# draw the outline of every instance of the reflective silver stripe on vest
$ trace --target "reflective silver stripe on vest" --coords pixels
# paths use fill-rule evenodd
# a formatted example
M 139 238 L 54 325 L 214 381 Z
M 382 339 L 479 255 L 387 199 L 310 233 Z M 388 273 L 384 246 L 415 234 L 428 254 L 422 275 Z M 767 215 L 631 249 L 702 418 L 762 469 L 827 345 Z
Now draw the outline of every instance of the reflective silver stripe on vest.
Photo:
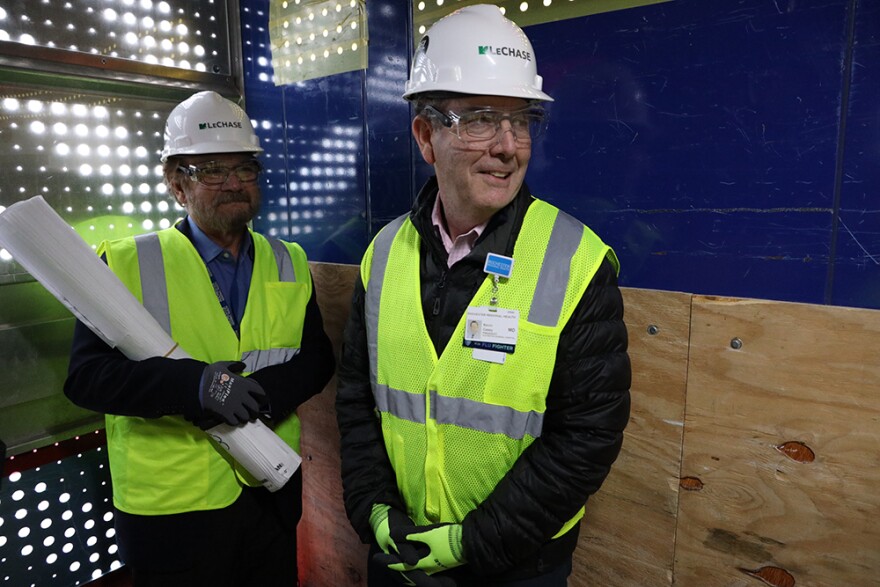
M 150 233 L 134 237 L 138 257 L 142 296 L 144 306 L 166 333 L 171 334 L 170 312 L 168 302 L 167 287 L 162 252 L 158 234 Z
M 521 412 L 509 407 L 482 403 L 470 399 L 441 396 L 433 389 L 430 393 L 433 419 L 440 424 L 448 424 L 492 434 L 502 434 L 513 439 L 520 440 L 526 435 L 540 437 L 543 425 L 543 414 L 533 411 Z M 422 424 L 426 423 L 426 415 L 423 395 L 411 393 L 391 388 L 385 385 L 375 385 L 374 390 L 376 405 L 380 412 L 388 413 L 405 420 Z
M 370 362 L 370 376 L 375 395 L 377 388 L 378 334 L 378 325 L 379 309 L 385 272 L 392 243 L 408 215 L 403 215 L 390 222 L 377 236 L 373 245 L 373 253 L 368 285 L 365 300 L 365 319 L 367 327 L 367 339 Z M 424 422 L 424 413 L 421 421 Z
M 143 305 L 167 333 L 171 336 L 170 312 L 168 302 L 167 286 L 161 245 L 157 232 L 135 236 L 142 292 Z M 300 348 L 272 348 L 274 349 L 254 350 L 243 353 L 241 359 L 246 365 L 245 371 L 252 372 L 264 367 L 284 363 L 300 353 Z M 296 274 L 289 251 L 283 243 L 276 239 L 267 239 L 272 247 L 278 270 L 279 280 L 285 282 L 296 282 Z
M 266 350 L 256 350 L 248 351 L 242 354 L 241 361 L 245 363 L 245 372 L 253 372 L 265 367 L 280 364 L 291 359 L 300 353 L 300 348 L 274 348 Z
M 374 394 L 376 405 L 380 412 L 390 413 L 399 418 L 413 422 L 424 424 L 426 420 L 424 395 L 411 393 L 391 388 L 384 385 L 373 385 Z
M 430 393 L 433 418 L 440 424 L 448 424 L 492 434 L 501 434 L 518 441 L 527 435 L 537 438 L 541 435 L 544 415 L 535 411 L 521 412 L 509 407 L 483 403 L 468 399 L 440 396 L 433 389 Z
M 528 317 L 528 321 L 535 324 L 554 327 L 557 323 L 563 306 L 570 277 L 571 259 L 579 247 L 584 228 L 580 222 L 560 210 L 555 220 L 542 265 Z
M 279 239 L 269 238 L 268 239 L 273 251 L 278 269 L 279 281 L 284 282 L 297 282 L 296 278 L 295 269 L 288 249 Z

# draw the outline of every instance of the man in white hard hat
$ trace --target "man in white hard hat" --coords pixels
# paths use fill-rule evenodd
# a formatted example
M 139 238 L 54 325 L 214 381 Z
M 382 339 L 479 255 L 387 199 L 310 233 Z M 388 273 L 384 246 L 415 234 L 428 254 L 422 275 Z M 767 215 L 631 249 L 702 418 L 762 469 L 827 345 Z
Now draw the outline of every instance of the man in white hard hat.
M 368 584 L 372 587 L 391 585 L 510 587 L 560 587 L 566 585 L 586 500 L 600 488 L 619 452 L 630 410 L 630 370 L 616 255 L 593 232 L 571 216 L 532 196 L 524 181 L 533 141 L 539 139 L 546 118 L 541 104 L 550 100 L 536 71 L 534 51 L 526 35 L 495 6 L 479 5 L 462 8 L 434 24 L 418 45 L 404 97 L 413 103 L 412 133 L 422 155 L 436 173 L 421 190 L 411 211 L 386 226 L 374 239 L 362 261 L 340 364 L 337 402 L 345 507 L 360 539 L 372 545 Z M 480 338 L 467 337 L 466 324 L 480 323 Z
M 120 558 L 132 571 L 135 586 L 289 587 L 297 585 L 296 526 L 301 513 L 301 471 L 272 494 L 201 431 L 221 423 L 238 427 L 261 416 L 294 449 L 299 450 L 299 423 L 295 411 L 299 405 L 323 389 L 335 369 L 332 348 L 324 332 L 305 253 L 298 245 L 265 237 L 247 228 L 260 206 L 260 145 L 247 116 L 239 106 L 213 92 L 198 92 L 174 108 L 167 119 L 162 157 L 165 181 L 176 202 L 186 210 L 186 216 L 169 229 L 101 244 L 99 254 L 191 359 L 153 358 L 134 362 L 108 346 L 80 322 L 76 327 L 65 394 L 79 405 L 105 414 Z

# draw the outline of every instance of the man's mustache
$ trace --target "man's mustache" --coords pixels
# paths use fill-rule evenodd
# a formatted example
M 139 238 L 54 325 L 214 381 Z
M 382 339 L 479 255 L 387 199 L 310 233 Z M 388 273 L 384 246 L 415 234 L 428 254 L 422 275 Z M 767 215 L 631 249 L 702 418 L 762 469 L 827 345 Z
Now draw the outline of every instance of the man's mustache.
M 219 206 L 227 203 L 238 202 L 251 203 L 251 199 L 245 192 L 221 192 L 215 197 L 214 202 L 215 206 Z

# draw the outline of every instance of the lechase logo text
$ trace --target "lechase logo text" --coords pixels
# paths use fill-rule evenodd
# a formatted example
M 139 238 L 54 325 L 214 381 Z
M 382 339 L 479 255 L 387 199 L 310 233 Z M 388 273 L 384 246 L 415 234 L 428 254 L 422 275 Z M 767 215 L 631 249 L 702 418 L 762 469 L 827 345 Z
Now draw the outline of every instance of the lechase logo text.
M 532 60 L 530 52 L 510 47 L 496 47 L 489 45 L 478 46 L 479 55 L 491 55 L 515 57 L 528 61 Z
M 202 130 L 210 129 L 227 128 L 235 128 L 239 129 L 242 128 L 242 123 L 239 121 L 219 121 L 215 122 L 209 122 L 199 123 L 199 129 Z

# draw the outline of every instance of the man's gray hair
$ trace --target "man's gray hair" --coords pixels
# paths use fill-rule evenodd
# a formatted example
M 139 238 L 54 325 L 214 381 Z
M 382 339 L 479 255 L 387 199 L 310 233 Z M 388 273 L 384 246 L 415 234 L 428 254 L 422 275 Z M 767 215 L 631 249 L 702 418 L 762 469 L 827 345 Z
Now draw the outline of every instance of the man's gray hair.
M 465 94 L 450 92 L 445 92 L 439 91 L 437 92 L 427 92 L 418 94 L 410 98 L 413 108 L 413 118 L 423 115 L 426 107 L 432 106 L 442 111 L 445 110 L 446 103 L 453 99 L 468 96 Z

